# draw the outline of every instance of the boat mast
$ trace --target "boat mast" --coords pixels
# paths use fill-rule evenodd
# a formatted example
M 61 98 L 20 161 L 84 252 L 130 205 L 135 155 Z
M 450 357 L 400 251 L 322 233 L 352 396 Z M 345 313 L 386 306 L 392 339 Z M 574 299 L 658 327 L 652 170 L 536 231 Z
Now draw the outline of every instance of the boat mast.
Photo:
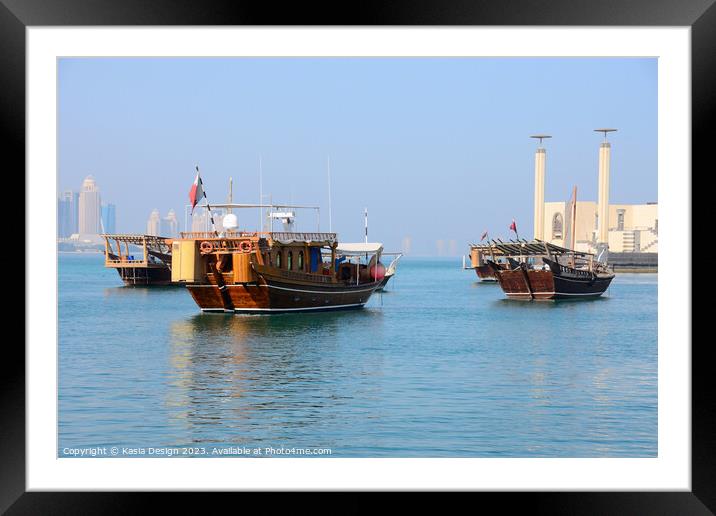
M 229 179 L 229 188 L 228 199 L 228 203 L 231 204 L 233 203 L 233 179 L 231 176 Z M 231 208 L 228 208 L 227 212 L 232 214 L 232 212 Z
M 332 218 L 331 195 L 331 187 L 330 164 L 330 155 L 328 155 L 327 160 L 327 167 L 328 189 L 328 200 L 329 232 L 333 233 L 332 232 Z
M 368 213 L 367 208 L 364 209 L 365 227 L 365 243 L 368 243 Z
M 572 212 L 571 223 L 571 243 L 573 254 L 573 267 L 576 267 L 576 232 L 577 192 L 577 187 L 578 186 L 574 185 L 573 190 Z
M 260 154 L 259 157 L 259 205 L 263 205 L 262 181 L 262 157 Z M 259 232 L 263 232 L 265 224 L 264 217 L 264 213 L 263 208 L 259 208 Z

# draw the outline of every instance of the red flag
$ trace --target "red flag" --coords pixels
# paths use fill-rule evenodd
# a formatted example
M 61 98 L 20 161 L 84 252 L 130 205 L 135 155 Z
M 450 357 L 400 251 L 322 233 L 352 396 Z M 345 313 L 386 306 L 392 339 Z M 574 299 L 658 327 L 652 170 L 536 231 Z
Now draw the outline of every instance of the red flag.
M 189 198 L 191 203 L 192 209 L 192 214 L 195 207 L 199 201 L 204 195 L 203 184 L 198 171 L 197 170 L 197 175 L 189 193 Z
M 509 228 L 511 230 L 517 233 L 517 229 L 515 220 L 513 218 L 513 220 Z
M 482 235 L 480 241 L 481 239 L 481 241 L 485 239 L 486 236 L 487 238 L 488 233 L 486 230 Z

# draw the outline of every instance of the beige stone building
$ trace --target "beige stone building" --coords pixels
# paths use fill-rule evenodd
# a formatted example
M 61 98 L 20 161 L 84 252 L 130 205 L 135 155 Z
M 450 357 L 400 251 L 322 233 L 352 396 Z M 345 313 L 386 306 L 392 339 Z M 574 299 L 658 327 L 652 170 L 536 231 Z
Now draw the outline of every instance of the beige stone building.
M 539 138 L 540 144 L 535 154 L 534 238 L 568 248 L 599 255 L 604 250 L 614 253 L 658 253 L 658 206 L 656 202 L 643 204 L 627 205 L 609 203 L 610 164 L 611 146 L 606 140 L 607 134 L 616 130 L 607 128 L 594 130 L 604 133 L 604 141 L 600 144 L 598 158 L 598 201 L 577 201 L 575 207 L 573 201 L 559 202 L 544 202 L 544 192 L 546 161 L 546 152 L 541 143 L 549 135 L 536 135 L 531 138 Z
M 658 253 L 658 203 L 629 205 L 621 204 L 610 204 L 608 210 L 608 237 L 609 251 L 617 253 L 626 252 L 641 252 Z M 544 202 L 544 220 L 543 235 L 545 240 L 560 246 L 569 246 L 571 226 L 571 202 Z M 598 223 L 598 203 L 593 201 L 578 201 L 576 208 L 576 226 L 573 231 L 576 243 L 575 250 L 594 253 L 596 251 Z

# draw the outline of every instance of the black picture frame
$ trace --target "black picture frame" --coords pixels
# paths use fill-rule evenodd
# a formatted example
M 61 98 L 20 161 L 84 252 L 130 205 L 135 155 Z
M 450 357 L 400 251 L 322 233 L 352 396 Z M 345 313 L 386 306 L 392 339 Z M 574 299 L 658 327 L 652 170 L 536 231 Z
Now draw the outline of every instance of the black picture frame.
M 29 26 L 144 25 L 459 25 L 652 26 L 691 26 L 692 118 L 692 170 L 706 167 L 711 142 L 707 142 L 708 129 L 716 108 L 716 0 L 553 0 L 549 2 L 464 0 L 450 2 L 431 0 L 322 5 L 318 3 L 298 3 L 278 9 L 268 2 L 175 0 L 140 1 L 136 0 L 0 0 L 0 105 L 3 151 L 7 181 L 18 176 L 16 170 L 25 170 L 25 28 Z M 711 373 L 715 354 L 709 338 L 674 345 L 692 345 L 692 490 L 688 492 L 653 492 L 523 493 L 481 494 L 499 503 L 524 504 L 531 512 L 557 514 L 603 514 L 607 513 L 654 514 L 710 514 L 716 511 L 716 434 Z M 12 339 L 5 339 L 0 403 L 0 510 L 9 514 L 66 514 L 111 512 L 126 513 L 142 510 L 148 495 L 139 496 L 129 493 L 51 493 L 25 492 L 25 353 Z M 170 498 L 187 509 L 186 498 L 175 493 Z M 679 171 L 687 181 L 694 175 L 688 171 Z

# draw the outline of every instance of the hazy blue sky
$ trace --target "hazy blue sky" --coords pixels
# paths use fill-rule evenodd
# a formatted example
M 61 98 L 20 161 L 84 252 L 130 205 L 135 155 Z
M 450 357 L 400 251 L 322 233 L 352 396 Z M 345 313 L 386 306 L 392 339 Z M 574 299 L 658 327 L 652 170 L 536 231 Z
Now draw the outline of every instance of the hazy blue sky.
M 576 183 L 580 200 L 597 200 L 597 149 L 602 136 L 592 130 L 599 127 L 618 127 L 612 137 L 611 203 L 640 203 L 657 200 L 657 59 L 620 58 L 274 58 L 124 59 L 66 58 L 59 61 L 59 190 L 78 190 L 85 175 L 95 175 L 103 200 L 117 205 L 117 231 L 144 232 L 151 209 L 176 210 L 181 226 L 196 163 L 200 166 L 210 203 L 226 201 L 229 175 L 234 179 L 234 202 L 258 202 L 260 154 L 263 161 L 263 191 L 276 201 L 321 205 L 321 230 L 328 230 L 327 155 L 331 159 L 333 229 L 342 241 L 363 240 L 363 207 L 369 210 L 371 240 L 383 241 L 389 250 L 399 250 L 403 236 L 411 236 L 413 254 L 437 254 L 436 240 L 456 241 L 456 254 L 467 253 L 467 245 L 487 229 L 493 237 L 509 235 L 508 226 L 514 216 L 522 237 L 532 237 L 534 153 L 537 143 L 528 136 L 542 131 L 554 136 L 547 142 L 546 200 L 566 200 Z M 306 214 L 299 222 L 299 229 L 315 230 L 315 216 Z M 239 218 L 255 229 L 258 213 Z

